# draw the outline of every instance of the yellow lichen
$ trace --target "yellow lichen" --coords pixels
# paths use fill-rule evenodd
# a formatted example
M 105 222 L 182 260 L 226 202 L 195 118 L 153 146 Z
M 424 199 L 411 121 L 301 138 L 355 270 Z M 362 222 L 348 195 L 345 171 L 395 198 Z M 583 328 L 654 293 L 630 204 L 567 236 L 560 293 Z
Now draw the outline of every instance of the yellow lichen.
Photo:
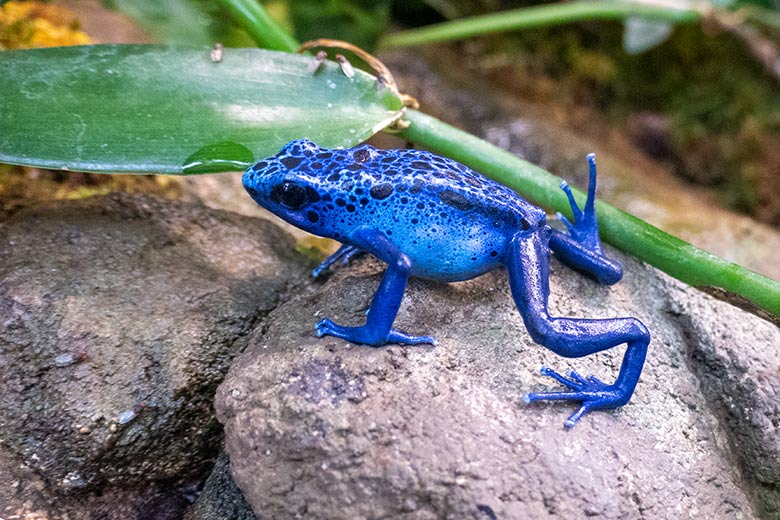
M 80 45 L 92 43 L 90 37 L 82 31 L 78 30 L 78 22 L 72 14 L 64 8 L 39 2 L 9 1 L 0 6 L 0 49 L 15 49 L 24 48 Z

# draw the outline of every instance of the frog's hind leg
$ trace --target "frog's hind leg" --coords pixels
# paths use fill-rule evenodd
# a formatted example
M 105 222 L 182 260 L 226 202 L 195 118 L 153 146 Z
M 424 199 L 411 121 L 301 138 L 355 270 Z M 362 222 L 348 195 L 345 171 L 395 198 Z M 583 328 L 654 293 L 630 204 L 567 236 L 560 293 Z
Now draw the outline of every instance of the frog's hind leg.
M 324 319 L 317 323 L 315 328 L 318 336 L 331 335 L 353 342 L 375 346 L 381 346 L 389 343 L 416 344 L 426 343 L 435 345 L 435 340 L 428 336 L 414 336 L 391 328 L 400 306 L 411 269 L 411 261 L 386 235 L 371 228 L 358 228 L 350 237 L 351 241 L 356 244 L 356 248 L 365 251 L 386 262 L 388 266 L 373 299 L 367 314 L 367 322 L 361 327 L 346 327 L 337 324 L 328 319 Z
M 548 369 L 543 369 L 542 374 L 551 377 L 566 386 L 570 391 L 560 392 L 531 393 L 525 397 L 526 402 L 545 400 L 568 400 L 581 402 L 580 408 L 564 422 L 567 427 L 573 427 L 583 415 L 591 410 L 617 408 L 628 402 L 640 377 L 650 339 L 649 333 L 644 325 L 636 318 L 584 319 L 552 317 L 548 313 L 549 275 L 547 236 L 543 231 L 519 232 L 512 238 L 506 264 L 510 277 L 510 283 L 513 297 L 532 338 L 538 343 L 565 357 L 581 357 L 627 343 L 627 348 L 617 380 L 610 386 L 592 376 L 585 378 L 571 371 L 568 378 Z

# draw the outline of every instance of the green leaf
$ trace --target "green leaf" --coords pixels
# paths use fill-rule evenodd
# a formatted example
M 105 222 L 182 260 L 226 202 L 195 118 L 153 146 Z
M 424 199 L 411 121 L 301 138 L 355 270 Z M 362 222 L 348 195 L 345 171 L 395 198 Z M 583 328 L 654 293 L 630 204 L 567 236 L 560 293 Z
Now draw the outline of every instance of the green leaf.
M 350 147 L 368 138 L 398 117 L 403 104 L 396 94 L 384 88 L 378 88 L 374 77 L 357 70 L 353 79 L 346 77 L 335 63 L 325 62 L 316 74 L 311 72 L 312 57 L 255 49 L 223 49 L 222 62 L 213 62 L 208 48 L 200 49 L 142 45 L 104 45 L 9 51 L 0 54 L 0 162 L 49 168 L 101 172 L 135 172 L 181 174 L 240 170 L 257 160 L 276 153 L 286 141 L 306 137 L 325 147 Z

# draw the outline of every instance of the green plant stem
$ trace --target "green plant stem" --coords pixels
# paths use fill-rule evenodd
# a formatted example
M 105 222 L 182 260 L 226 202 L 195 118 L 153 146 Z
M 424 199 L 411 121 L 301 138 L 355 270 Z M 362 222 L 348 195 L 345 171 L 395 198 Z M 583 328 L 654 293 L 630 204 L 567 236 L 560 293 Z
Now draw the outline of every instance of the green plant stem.
M 612 245 L 656 267 L 689 285 L 700 287 L 719 287 L 748 299 L 776 317 L 780 315 L 780 283 L 704 251 L 602 201 L 597 201 L 600 230 L 603 238 Z M 411 125 L 399 135 L 433 151 L 452 158 L 523 194 L 532 194 L 535 202 L 572 218 L 567 199 L 559 187 L 560 179 L 504 150 L 420 112 L 410 110 L 405 118 Z M 585 194 L 575 189 L 579 204 L 584 205 Z
M 523 8 L 441 23 L 388 35 L 380 43 L 380 48 L 395 48 L 462 39 L 483 34 L 591 20 L 621 20 L 634 15 L 647 19 L 675 23 L 689 23 L 696 22 L 701 18 L 703 13 L 695 9 L 674 8 L 660 4 L 613 1 L 577 1 L 568 3 L 555 3 Z
M 220 0 L 220 3 L 231 15 L 249 34 L 259 46 L 267 49 L 291 52 L 296 52 L 299 46 L 298 42 L 273 20 L 264 8 L 260 5 L 258 0 Z

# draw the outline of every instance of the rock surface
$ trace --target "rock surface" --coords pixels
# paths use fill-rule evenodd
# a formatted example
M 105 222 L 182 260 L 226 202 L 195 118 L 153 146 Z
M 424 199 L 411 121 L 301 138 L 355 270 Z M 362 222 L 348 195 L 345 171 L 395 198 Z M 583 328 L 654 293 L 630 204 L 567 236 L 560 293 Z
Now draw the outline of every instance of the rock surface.
M 682 285 L 648 267 L 616 254 L 627 269 L 623 283 L 605 288 L 552 262 L 551 314 L 602 318 L 626 314 L 642 319 L 654 335 L 643 376 L 631 403 L 618 411 L 590 413 L 570 432 L 561 427 L 574 406 L 570 404 L 523 405 L 522 393 L 558 386 L 537 374 L 539 366 L 570 367 L 611 381 L 622 359 L 622 349 L 573 361 L 560 358 L 531 341 L 511 300 L 506 272 L 494 272 L 469 282 L 444 286 L 412 280 L 396 323 L 400 330 L 437 336 L 440 346 L 368 348 L 314 335 L 313 324 L 325 315 L 343 324 L 360 324 L 379 279 L 380 263 L 368 259 L 333 275 L 319 291 L 300 295 L 270 313 L 266 329 L 256 332 L 247 351 L 237 359 L 217 393 L 216 408 L 226 433 L 226 444 L 236 482 L 255 511 L 264 518 L 469 518 L 756 518 L 780 514 L 765 497 L 778 495 L 777 391 L 780 386 L 778 350 L 780 329 Z
M 230 470 L 230 464 L 227 455 L 223 452 L 218 459 L 196 503 L 185 515 L 185 520 L 254 520 L 256 516 L 233 480 Z
M 115 494 L 148 496 L 149 501 L 127 499 L 135 511 L 156 511 L 144 518 L 168 518 L 159 512 L 168 507 L 156 491 L 158 484 L 181 499 L 217 456 L 222 434 L 212 410 L 212 395 L 234 356 L 245 346 L 247 337 L 306 270 L 290 237 L 268 222 L 186 204 L 138 196 L 115 195 L 78 201 L 58 202 L 21 210 L 0 223 L 0 420 L 0 449 L 6 458 L 38 475 L 48 497 L 68 497 L 48 511 L 61 514 L 69 503 L 96 504 Z M 0 518 L 21 506 L 13 492 L 0 503 Z M 25 479 L 6 472 L 5 480 Z M 178 516 L 186 504 L 178 505 Z

